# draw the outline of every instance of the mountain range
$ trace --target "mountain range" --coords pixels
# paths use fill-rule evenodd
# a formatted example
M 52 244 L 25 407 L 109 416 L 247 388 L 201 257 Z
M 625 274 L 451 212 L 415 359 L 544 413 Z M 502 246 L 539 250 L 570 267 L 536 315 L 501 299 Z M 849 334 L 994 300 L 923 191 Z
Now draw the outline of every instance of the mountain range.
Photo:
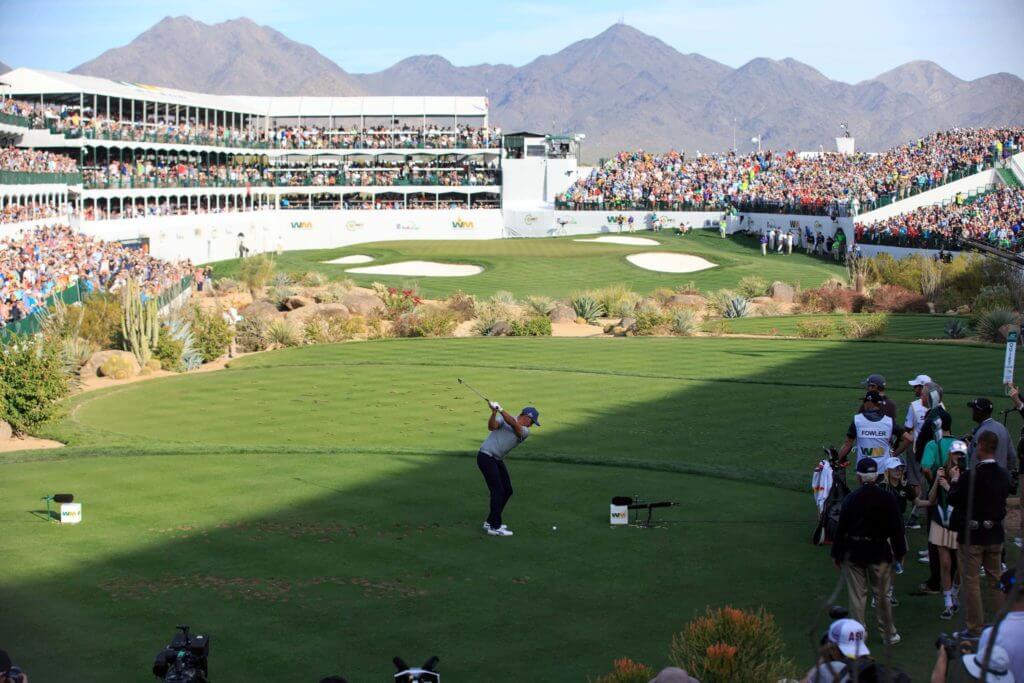
M 749 149 L 754 135 L 769 149 L 831 149 L 842 122 L 847 123 L 861 150 L 880 150 L 941 128 L 957 126 L 1024 125 L 1024 80 L 1006 72 L 966 81 L 930 61 L 913 61 L 854 85 L 830 79 L 812 67 L 793 59 L 756 58 L 736 69 L 698 54 L 684 54 L 654 37 L 622 23 L 519 67 L 506 64 L 456 66 L 440 55 L 412 56 L 378 73 L 352 74 L 311 47 L 291 40 L 278 31 L 243 18 L 210 25 L 185 17 L 167 17 L 125 46 L 112 49 L 71 70 L 75 73 L 218 94 L 281 95 L 489 95 L 492 124 L 506 131 L 585 132 L 584 157 L 590 159 L 622 149 L 712 151 L 730 148 Z

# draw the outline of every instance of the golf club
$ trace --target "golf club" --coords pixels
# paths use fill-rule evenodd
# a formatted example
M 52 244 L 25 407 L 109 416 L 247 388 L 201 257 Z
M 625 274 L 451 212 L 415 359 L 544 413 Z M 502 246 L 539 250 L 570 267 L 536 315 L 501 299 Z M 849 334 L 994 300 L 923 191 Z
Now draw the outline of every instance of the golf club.
M 489 399 L 480 392 L 473 387 L 467 382 L 465 382 L 462 378 L 458 378 L 458 382 L 468 388 L 475 393 L 482 399 L 489 402 Z

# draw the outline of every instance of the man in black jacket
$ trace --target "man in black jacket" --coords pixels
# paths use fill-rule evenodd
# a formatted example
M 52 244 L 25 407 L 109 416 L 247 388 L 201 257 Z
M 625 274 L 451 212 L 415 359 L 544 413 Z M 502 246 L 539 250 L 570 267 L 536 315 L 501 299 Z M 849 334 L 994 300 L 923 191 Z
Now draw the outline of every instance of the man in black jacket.
M 951 475 L 948 502 L 954 508 L 950 526 L 958 532 L 958 560 L 961 576 L 960 600 L 966 603 L 966 633 L 973 637 L 980 636 L 984 623 L 984 611 L 980 581 L 980 567 L 985 566 L 987 581 L 990 585 L 993 606 L 998 605 L 997 585 L 1001 575 L 1001 555 L 1004 541 L 1003 520 L 1006 514 L 1006 500 L 1010 493 L 1010 477 L 1006 469 L 996 462 L 995 455 L 999 445 L 998 437 L 993 432 L 983 432 L 978 437 L 975 444 L 977 464 L 963 476 L 955 467 Z
M 861 486 L 844 499 L 840 512 L 836 535 L 831 552 L 836 567 L 845 570 L 849 596 L 850 617 L 863 624 L 868 587 L 878 599 L 876 611 L 878 626 L 885 644 L 894 645 L 901 640 L 893 623 L 891 605 L 887 599 L 892 573 L 893 560 L 902 562 L 906 549 L 902 518 L 896 498 L 876 485 L 877 462 L 871 457 L 861 460 L 857 465 L 857 476 Z

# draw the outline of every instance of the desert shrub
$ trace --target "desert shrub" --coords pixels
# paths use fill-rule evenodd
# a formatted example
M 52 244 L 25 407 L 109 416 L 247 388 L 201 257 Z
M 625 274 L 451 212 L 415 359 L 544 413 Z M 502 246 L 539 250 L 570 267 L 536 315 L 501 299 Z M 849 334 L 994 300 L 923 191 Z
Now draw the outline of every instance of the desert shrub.
M 212 281 L 211 287 L 214 292 L 221 294 L 233 293 L 242 291 L 244 285 L 238 280 L 227 277 L 223 277 Z
M 589 294 L 575 294 L 571 299 L 570 303 L 577 316 L 592 325 L 599 318 L 605 315 L 606 311 L 598 300 Z
M 956 319 L 948 322 L 945 326 L 944 331 L 947 338 L 954 339 L 961 339 L 967 337 L 969 332 L 969 326 L 962 320 Z
M 612 317 L 632 317 L 643 299 L 637 294 L 632 297 L 627 297 L 620 300 L 614 308 L 608 310 L 606 313 Z
M 728 300 L 722 310 L 723 317 L 728 318 L 740 318 L 749 316 L 750 306 L 749 301 L 745 298 L 741 296 L 735 296 Z
M 448 296 L 444 301 L 445 306 L 452 312 L 458 322 L 464 322 L 473 319 L 476 315 L 476 299 L 473 295 L 467 294 L 459 290 Z
M 603 307 L 606 312 L 611 313 L 620 309 L 625 302 L 630 302 L 634 308 L 636 303 L 640 300 L 640 296 L 622 284 L 611 285 L 592 291 L 591 294 Z
M 355 287 L 354 282 L 350 279 L 345 279 L 328 282 L 323 290 L 317 293 L 314 298 L 317 303 L 338 303 Z
M 695 311 L 687 309 L 676 309 L 671 312 L 669 325 L 672 334 L 683 336 L 688 336 L 693 334 L 698 328 L 698 317 Z
M 172 337 L 162 331 L 159 337 L 157 344 L 152 351 L 152 356 L 163 370 L 178 372 L 182 370 L 181 358 L 184 347 L 183 342 Z
M 823 318 L 812 318 L 798 321 L 797 326 L 797 336 L 804 338 L 820 339 L 829 337 L 833 332 L 833 325 L 831 320 Z
M 0 418 L 8 422 L 15 434 L 24 434 L 56 415 L 59 401 L 70 393 L 70 378 L 65 365 L 60 341 L 39 335 L 25 338 L 12 336 L 0 340 Z
M 449 336 L 455 329 L 457 323 L 454 313 L 444 308 L 427 306 L 402 314 L 396 318 L 392 327 L 392 335 L 402 337 L 438 337 Z
M 784 309 L 780 303 L 773 301 L 757 304 L 755 315 L 763 317 L 783 315 Z
M 547 316 L 554 309 L 557 304 L 552 298 L 545 296 L 529 296 L 524 302 L 528 312 L 534 316 Z
M 670 658 L 673 663 L 705 683 L 764 683 L 790 678 L 794 673 L 794 665 L 784 657 L 785 648 L 781 630 L 776 624 L 772 615 L 762 608 L 755 612 L 726 607 L 715 610 L 709 607 L 706 614 L 688 623 L 681 632 L 673 637 L 670 647 Z
M 333 343 L 348 340 L 365 330 L 365 323 L 362 317 L 354 317 L 344 318 L 333 316 L 314 315 L 305 321 L 302 332 L 305 343 L 312 344 Z
M 1009 288 L 1003 284 L 982 287 L 975 298 L 970 302 L 971 310 L 970 325 L 976 328 L 982 317 L 987 311 L 998 309 L 1012 309 L 1012 302 Z
M 921 280 L 921 267 L 922 260 L 920 256 L 914 255 L 898 259 L 887 253 L 882 253 L 866 259 L 864 263 L 864 271 L 868 282 L 874 284 L 899 286 L 912 291 L 918 291 Z
M 236 326 L 236 344 L 239 350 L 246 352 L 253 352 L 265 350 L 269 344 L 266 335 L 270 320 L 263 316 L 255 315 L 243 318 Z
M 163 325 L 160 334 L 161 338 L 166 335 L 170 338 L 181 342 L 182 346 L 179 356 L 179 371 L 190 371 L 196 369 L 202 365 L 203 359 L 201 354 L 195 345 L 195 336 L 192 331 L 192 324 L 187 315 L 187 310 L 176 308 L 171 311 Z
M 94 352 L 97 351 L 97 347 L 89 341 L 78 337 L 73 337 L 60 340 L 62 356 L 67 372 L 73 375 L 77 375 L 82 366 L 86 363 Z
M 707 296 L 709 309 L 719 315 L 723 315 L 728 303 L 736 294 L 733 290 L 725 289 L 711 291 Z
M 268 322 L 265 333 L 265 340 L 269 346 L 290 347 L 299 345 L 302 340 L 298 330 L 289 321 L 279 318 Z
M 646 303 L 637 307 L 633 315 L 634 319 L 636 320 L 635 333 L 640 336 L 647 336 L 657 334 L 668 333 L 672 318 L 670 314 L 659 307 L 650 303 Z
M 99 373 L 101 376 L 115 379 L 128 379 L 135 375 L 135 364 L 129 357 L 121 355 L 115 355 L 106 359 L 99 368 Z
M 863 309 L 870 312 L 911 313 L 925 313 L 929 311 L 927 301 L 923 295 L 897 285 L 879 285 L 872 290 Z
M 700 295 L 701 293 L 700 289 L 697 286 L 695 281 L 691 280 L 684 284 L 676 287 L 676 293 L 681 294 L 685 294 Z
M 888 324 L 888 316 L 880 313 L 855 316 L 843 316 L 835 322 L 834 327 L 836 335 L 849 339 L 858 339 L 875 337 L 883 334 Z
M 660 304 L 664 305 L 669 299 L 677 293 L 675 290 L 667 287 L 659 287 L 651 291 L 648 297 L 655 300 Z
M 492 301 L 508 305 L 517 305 L 517 298 L 511 292 L 504 290 L 499 290 L 492 295 L 491 299 Z
M 411 288 L 401 289 L 384 285 L 380 283 L 372 283 L 373 290 L 383 302 L 386 317 L 391 320 L 396 321 L 400 315 L 412 312 L 422 301 L 415 289 Z
M 68 314 L 77 326 L 79 336 L 101 349 L 118 348 L 121 332 L 122 307 L 119 295 L 106 292 L 97 292 L 86 296 L 80 305 L 68 308 Z
M 770 285 L 766 279 L 756 275 L 743 277 L 739 282 L 737 288 L 739 294 L 749 299 L 767 295 Z
M 476 308 L 477 320 L 473 327 L 474 334 L 485 335 L 489 334 L 494 325 L 499 322 L 506 322 L 510 324 L 520 320 L 522 316 L 517 307 L 491 299 L 487 301 L 479 303 Z
M 239 279 L 247 288 L 255 300 L 264 287 L 274 279 L 276 267 L 273 257 L 267 254 L 259 254 L 249 257 L 243 258 L 239 265 Z M 287 285 L 291 282 L 278 282 L 277 285 Z
M 925 297 L 928 301 L 933 302 L 937 301 L 941 293 L 943 274 L 942 264 L 932 259 L 925 259 L 921 262 L 920 275 L 920 283 L 919 290 Z
M 811 289 L 800 292 L 797 299 L 801 310 L 806 312 L 823 313 L 839 312 L 856 313 L 863 309 L 866 301 L 866 297 L 852 289 L 841 286 L 823 286 L 816 289 Z
M 327 284 L 328 278 L 325 274 L 318 271 L 309 271 L 302 274 L 298 281 L 299 284 L 306 287 L 319 287 Z
M 613 661 L 613 667 L 611 672 L 594 679 L 589 683 L 647 683 L 657 675 L 656 671 L 650 667 L 627 658 L 622 658 Z
M 550 319 L 545 315 L 532 315 L 522 320 L 516 320 L 511 323 L 511 334 L 514 336 L 551 336 L 552 332 L 552 324 Z
M 193 307 L 190 316 L 191 331 L 193 335 L 195 348 L 205 363 L 215 360 L 224 354 L 227 350 L 232 338 L 232 332 L 227 322 L 216 312 L 207 313 L 198 307 Z
M 297 295 L 297 290 L 289 285 L 275 285 L 267 290 L 267 297 L 277 308 L 281 309 L 284 305 L 284 301 L 289 298 Z
M 993 308 L 982 314 L 974 328 L 977 335 L 981 340 L 991 342 L 1000 342 L 999 329 L 1005 325 L 1019 325 L 1017 318 L 1012 311 L 1007 308 Z

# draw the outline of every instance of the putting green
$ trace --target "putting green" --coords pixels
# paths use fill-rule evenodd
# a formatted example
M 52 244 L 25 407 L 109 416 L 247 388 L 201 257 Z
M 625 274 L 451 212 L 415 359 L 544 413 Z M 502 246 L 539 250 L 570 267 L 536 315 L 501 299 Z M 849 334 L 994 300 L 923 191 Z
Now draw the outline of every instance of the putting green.
M 887 374 L 902 405 L 909 397 L 899 382 L 927 371 L 944 384 L 957 429 L 967 429 L 965 397 L 997 390 L 1003 355 L 997 349 L 912 344 L 717 338 L 637 339 L 478 339 L 398 340 L 300 348 L 248 357 L 224 371 L 148 381 L 76 397 L 67 416 L 44 431 L 71 443 L 67 450 L 0 455 L 0 524 L 4 528 L 6 563 L 0 582 L 0 639 L 36 680 L 121 680 L 145 677 L 153 656 L 179 622 L 213 634 L 212 675 L 226 681 L 277 669 L 300 681 L 342 671 L 353 680 L 383 678 L 394 653 L 416 661 L 438 653 L 445 673 L 459 680 L 587 680 L 623 656 L 663 666 L 671 634 L 708 605 L 764 606 L 776 615 L 801 669 L 813 658 L 806 634 L 837 579 L 823 551 L 808 544 L 814 516 L 807 483 L 820 444 L 840 441 L 867 372 Z M 543 426 L 509 458 L 516 491 L 506 515 L 517 536 L 498 540 L 481 534 L 486 494 L 473 460 L 487 417 L 480 400 L 455 383 L 462 376 L 514 409 L 529 402 L 540 407 Z M 897 623 L 905 637 L 895 661 L 919 676 L 928 669 L 938 622 L 938 600 L 904 597 L 924 570 L 917 564 L 902 578 Z M 606 505 L 613 494 L 680 500 L 664 530 L 609 529 Z M 65 530 L 34 517 L 40 495 L 70 489 L 84 504 L 84 524 Z
M 355 245 L 339 249 L 285 252 L 277 258 L 278 270 L 285 272 L 318 271 L 333 279 L 352 278 L 358 284 L 367 286 L 376 281 L 394 285 L 416 282 L 426 297 L 442 297 L 459 290 L 481 296 L 489 296 L 500 290 L 510 291 L 518 297 L 541 295 L 559 298 L 580 290 L 621 284 L 644 294 L 660 287 L 674 287 L 691 282 L 704 291 L 733 287 L 745 276 L 756 275 L 771 281 L 799 282 L 805 288 L 817 286 L 829 277 L 846 277 L 845 267 L 803 254 L 762 256 L 755 239 L 739 236 L 723 240 L 716 232 L 700 230 L 683 237 L 645 232 L 640 234 L 661 244 L 669 254 L 675 252 L 701 257 L 717 266 L 703 271 L 676 274 L 656 272 L 637 267 L 626 260 L 627 255 L 650 251 L 651 247 L 577 241 L 577 237 L 534 239 L 387 242 Z M 358 275 L 346 272 L 347 266 L 324 263 L 338 258 L 358 254 L 373 256 L 375 266 L 411 260 L 424 260 L 483 266 L 483 273 L 465 278 L 426 277 L 410 278 L 376 275 Z M 216 277 L 235 277 L 238 273 L 238 260 L 214 263 Z

